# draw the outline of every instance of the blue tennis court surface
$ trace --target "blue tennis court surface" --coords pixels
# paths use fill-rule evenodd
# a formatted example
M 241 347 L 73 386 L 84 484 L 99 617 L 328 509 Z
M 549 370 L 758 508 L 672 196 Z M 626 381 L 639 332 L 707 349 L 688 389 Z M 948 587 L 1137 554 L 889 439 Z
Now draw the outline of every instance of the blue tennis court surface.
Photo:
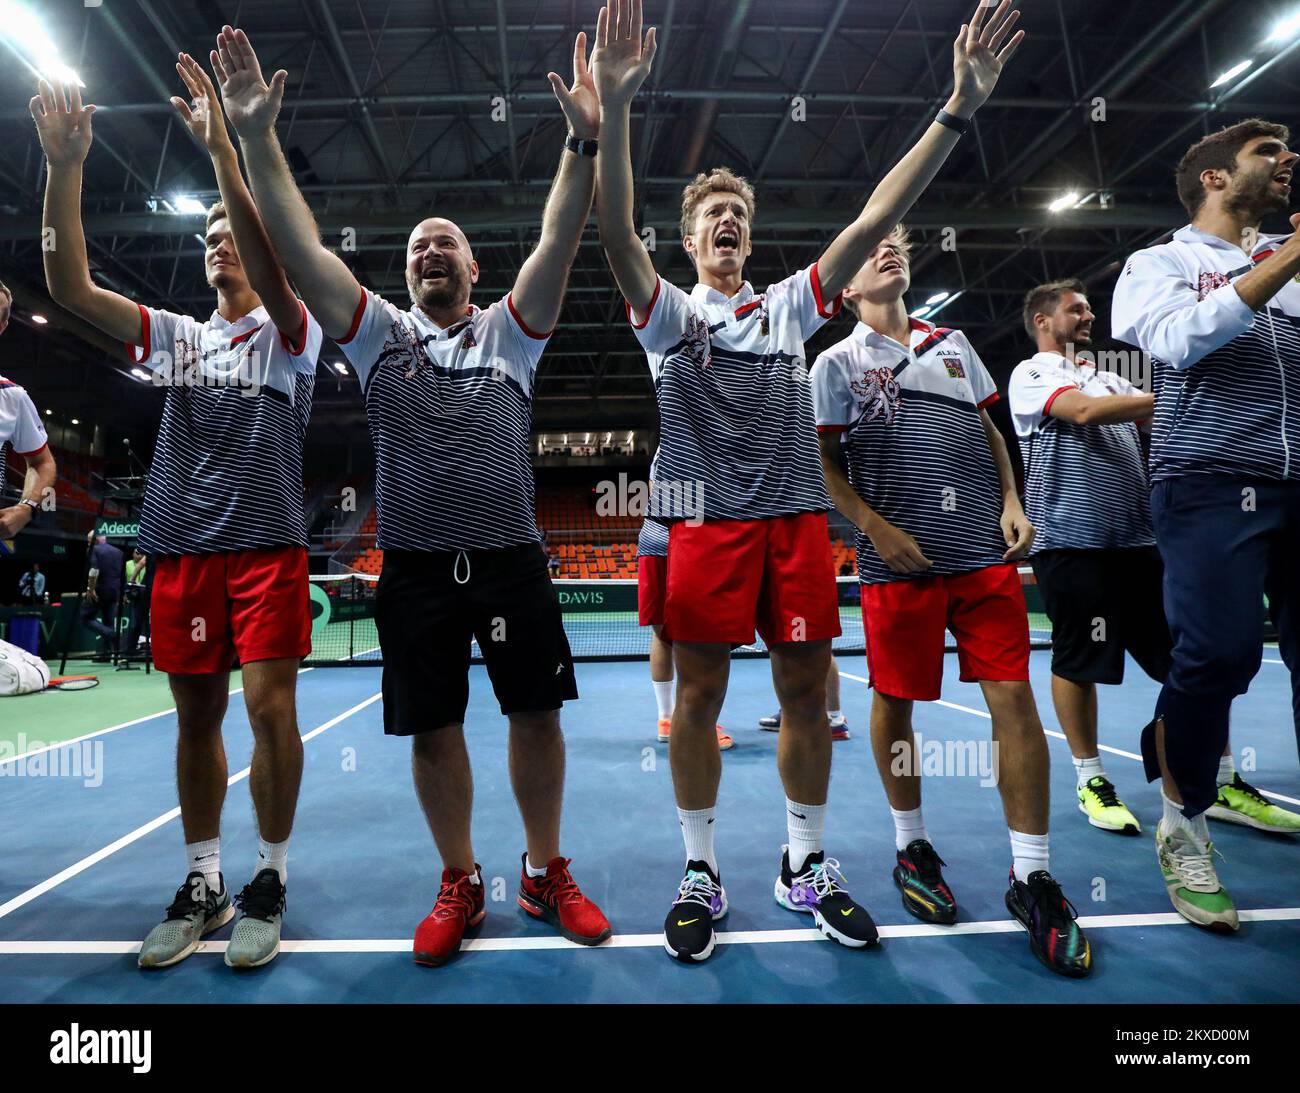
M 1296 1001 L 1300 979 L 1300 841 L 1212 823 L 1221 876 L 1245 919 L 1235 937 L 1209 935 L 1177 920 L 1165 894 L 1151 844 L 1160 793 L 1143 781 L 1136 741 L 1157 689 L 1133 666 L 1123 688 L 1101 688 L 1102 743 L 1108 772 L 1145 827 L 1141 837 L 1126 838 L 1092 829 L 1077 810 L 1069 752 L 1059 734 L 1052 737 L 1052 868 L 1090 930 L 1097 968 L 1089 981 L 1066 981 L 1036 963 L 1002 904 L 1010 853 L 997 792 L 976 774 L 924 779 L 928 826 L 962 910 L 957 928 L 925 927 L 903 912 L 892 884 L 893 832 L 865 733 L 869 696 L 862 657 L 841 657 L 844 702 L 854 739 L 836 745 L 827 846 L 883 929 L 879 951 L 849 951 L 827 942 L 771 896 L 785 830 L 774 735 L 757 729 L 757 718 L 775 709 L 767 660 L 736 660 L 722 722 L 738 742 L 725 756 L 717 844 L 731 907 L 718 953 L 705 965 L 684 968 L 662 952 L 659 930 L 683 865 L 665 746 L 654 744 L 654 706 L 645 662 L 578 665 L 581 700 L 565 709 L 568 779 L 563 846 L 578 881 L 608 914 L 617 936 L 597 950 L 570 945 L 514 905 L 523 836 L 506 774 L 506 732 L 482 668 L 474 667 L 467 729 L 476 777 L 475 844 L 489 890 L 489 915 L 459 958 L 441 969 L 418 968 L 410 959 L 411 934 L 434 900 L 440 868 L 409 779 L 409 744 L 382 736 L 377 670 L 317 668 L 300 676 L 299 705 L 307 765 L 290 858 L 284 953 L 267 968 L 236 976 L 219 958 L 231 927 L 217 932 L 200 952 L 173 969 L 145 974 L 136 968 L 135 951 L 185 875 L 174 783 L 174 714 L 102 735 L 102 766 L 96 779 L 26 775 L 0 778 L 0 1001 L 131 1002 L 651 1001 L 1006 1002 Z M 1234 711 L 1233 746 L 1246 779 L 1300 808 L 1300 782 L 1286 671 L 1268 649 L 1266 664 Z M 957 683 L 955 658 L 946 657 L 945 703 L 917 705 L 916 727 L 927 741 L 987 741 L 990 727 L 977 686 Z M 222 860 L 228 882 L 238 890 L 251 873 L 257 838 L 245 775 L 228 791 Z M 231 776 L 248 764 L 252 738 L 237 697 L 225 724 Z M 1034 652 L 1032 671 L 1044 724 L 1056 733 L 1049 697 L 1049 653 Z

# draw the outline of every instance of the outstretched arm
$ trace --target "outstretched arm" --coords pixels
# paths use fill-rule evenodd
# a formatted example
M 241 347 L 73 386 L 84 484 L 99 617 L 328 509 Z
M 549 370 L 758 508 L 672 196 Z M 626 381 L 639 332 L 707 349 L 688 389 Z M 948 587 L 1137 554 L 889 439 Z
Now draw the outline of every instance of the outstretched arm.
M 656 28 L 651 28 L 642 40 L 642 0 L 613 0 L 613 17 L 609 7 L 602 8 L 598 17 L 597 42 L 592 61 L 600 103 L 601 148 L 597 157 L 597 211 L 601 242 L 620 291 L 636 315 L 643 317 L 651 304 L 657 280 L 654 266 L 636 231 L 633 219 L 633 185 L 630 143 L 630 102 L 650 71 L 656 49 Z
M 876 246 L 910 210 L 928 186 L 959 140 L 959 133 L 935 121 L 875 189 L 857 219 L 838 235 L 818 261 L 818 274 L 824 297 L 830 300 L 843 290 Z M 1024 38 L 1023 30 L 1006 39 L 1019 16 L 1019 11 L 1009 11 L 1011 0 L 1003 0 L 985 26 L 984 19 L 990 0 L 981 0 L 969 24 L 963 25 L 954 43 L 954 90 L 944 109 L 958 118 L 969 120 L 990 95 L 1005 65 Z
M 361 294 L 361 287 L 342 260 L 322 245 L 314 217 L 297 187 L 274 130 L 287 76 L 285 70 L 276 71 L 269 85 L 264 81 L 258 60 L 244 31 L 224 26 L 219 37 L 216 58 L 224 71 L 216 73 L 226 114 L 238 134 L 258 211 L 284 268 L 326 334 L 335 338 L 344 336 L 350 328 Z
M 137 343 L 142 336 L 139 307 L 127 298 L 96 285 L 91 278 L 80 211 L 82 168 L 93 139 L 91 120 L 95 105 L 83 106 L 79 87 L 40 81 L 39 94 L 28 103 L 47 162 L 47 174 L 42 227 L 51 234 L 42 249 L 47 285 L 52 299 L 122 343 Z
M 561 163 L 545 206 L 540 241 L 519 272 L 511 297 L 515 310 L 529 330 L 550 332 L 558 318 L 569 273 L 590 213 L 595 182 L 595 159 L 566 150 L 561 151 Z M 577 34 L 573 59 L 573 87 L 566 87 L 561 77 L 553 72 L 547 74 L 567 120 L 570 132 L 577 139 L 595 139 L 599 133 L 599 102 L 586 54 L 586 33 Z
M 240 171 L 237 153 L 229 137 L 214 85 L 197 61 L 187 54 L 181 53 L 176 68 L 192 99 L 192 106 L 177 96 L 170 99 L 182 121 L 211 157 L 222 201 L 225 207 L 235 248 L 253 291 L 257 294 L 276 328 L 295 345 L 303 335 L 304 321 L 300 304 L 274 254 L 264 226 Z M 221 75 L 220 61 L 214 52 L 214 70 Z

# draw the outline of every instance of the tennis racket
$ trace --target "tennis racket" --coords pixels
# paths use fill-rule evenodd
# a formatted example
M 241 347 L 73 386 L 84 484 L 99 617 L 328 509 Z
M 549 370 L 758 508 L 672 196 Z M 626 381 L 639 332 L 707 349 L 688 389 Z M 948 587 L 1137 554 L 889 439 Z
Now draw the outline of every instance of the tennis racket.
M 48 689 L 56 689 L 70 691 L 85 690 L 98 686 L 99 680 L 97 676 L 91 675 L 79 675 L 75 676 L 65 676 L 52 678 L 48 685 Z

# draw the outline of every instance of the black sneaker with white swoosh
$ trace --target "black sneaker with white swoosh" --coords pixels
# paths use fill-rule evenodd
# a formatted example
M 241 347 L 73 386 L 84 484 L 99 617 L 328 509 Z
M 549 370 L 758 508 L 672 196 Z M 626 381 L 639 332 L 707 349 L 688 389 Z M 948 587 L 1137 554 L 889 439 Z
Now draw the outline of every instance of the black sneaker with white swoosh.
M 717 942 L 712 924 L 726 915 L 728 908 L 725 892 L 718 877 L 704 861 L 687 861 L 685 875 L 679 886 L 677 896 L 665 920 L 664 933 L 666 951 L 677 960 L 688 963 L 705 961 L 711 954 Z
M 775 886 L 775 898 L 783 907 L 795 912 L 812 914 L 818 930 L 829 939 L 852 948 L 863 948 L 878 941 L 878 930 L 867 910 L 853 901 L 843 884 L 844 878 L 835 859 L 827 859 L 822 851 L 809 856 L 797 874 L 791 868 L 788 847 L 783 847 L 781 870 Z

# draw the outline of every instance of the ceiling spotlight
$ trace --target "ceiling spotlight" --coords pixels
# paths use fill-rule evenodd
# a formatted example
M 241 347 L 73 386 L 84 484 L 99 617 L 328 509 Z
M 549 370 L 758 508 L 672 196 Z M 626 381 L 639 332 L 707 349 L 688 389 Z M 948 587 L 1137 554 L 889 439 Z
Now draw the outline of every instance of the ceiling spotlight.
M 53 413 L 52 409 L 47 408 L 45 411 L 45 416 L 49 417 L 53 415 Z
M 1229 82 L 1252 66 L 1254 62 L 1251 58 L 1233 66 L 1221 74 L 1209 87 L 1216 88 Z
M 172 197 L 169 203 L 176 212 L 186 215 L 204 215 L 207 211 L 207 206 L 193 196 L 185 195 L 177 195 Z
M 36 313 L 31 314 L 31 321 L 39 325 L 45 325 L 48 323 L 48 319 L 44 315 Z
M 79 419 L 75 418 L 71 418 L 71 424 L 75 426 L 80 424 Z
M 143 381 L 147 381 L 150 377 L 148 372 L 139 367 L 133 367 L 131 370 L 131 375 Z
M 343 375 L 347 375 L 347 366 L 342 362 L 335 361 L 337 362 L 333 362 L 333 367 L 338 374 Z
M 1050 212 L 1057 213 L 1075 206 L 1079 203 L 1080 197 L 1079 193 L 1075 191 L 1070 191 L 1050 203 L 1048 207 Z
M 926 305 L 933 305 L 941 302 L 948 298 L 950 293 L 946 291 L 942 291 L 935 294 L 926 300 Z
M 923 318 L 930 313 L 931 309 L 930 306 L 922 306 L 917 308 L 910 313 L 911 317 L 916 318 Z
M 1300 33 L 1300 10 L 1295 13 L 1284 18 L 1277 23 L 1267 40 L 1271 42 L 1282 42 Z

